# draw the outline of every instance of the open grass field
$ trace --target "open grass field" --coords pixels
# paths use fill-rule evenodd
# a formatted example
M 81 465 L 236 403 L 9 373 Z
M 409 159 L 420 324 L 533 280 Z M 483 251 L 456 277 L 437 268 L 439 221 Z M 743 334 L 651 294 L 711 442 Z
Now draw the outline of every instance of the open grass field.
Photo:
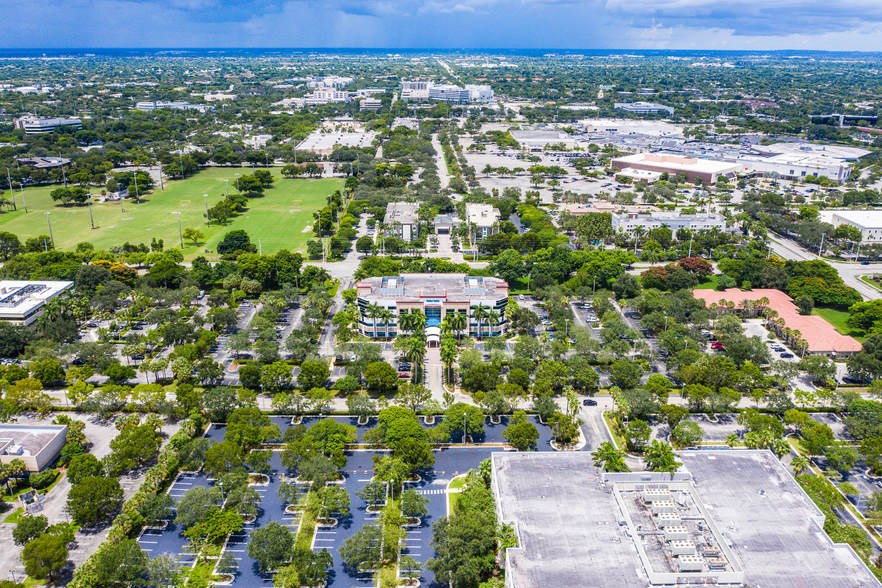
M 250 200 L 250 208 L 224 226 L 205 225 L 205 193 L 210 207 L 225 197 L 225 180 L 229 180 L 230 191 L 235 193 L 236 173 L 244 175 L 251 172 L 246 168 L 207 168 L 184 180 L 165 181 L 165 192 L 157 186 L 137 204 L 132 199 L 119 203 L 92 203 L 92 210 L 96 229 L 91 229 L 88 205 L 65 206 L 52 200 L 49 194 L 56 186 L 26 189 L 24 193 L 29 212 L 24 212 L 20 195 L 16 192 L 17 211 L 0 214 L 0 230 L 17 234 L 22 241 L 49 232 L 46 212 L 50 212 L 53 236 L 58 250 L 73 249 L 77 243 L 89 241 L 99 250 L 128 242 L 149 244 L 152 238 L 163 239 L 166 247 L 179 246 L 178 219 L 174 212 L 180 212 L 181 228 L 198 228 L 206 237 L 199 245 L 184 241 L 185 259 L 191 259 L 208 249 L 213 251 L 227 231 L 244 229 L 256 244 L 260 238 L 263 253 L 271 253 L 283 249 L 303 252 L 307 241 L 313 237 L 312 231 L 303 232 L 305 227 L 313 225 L 313 213 L 325 204 L 327 195 L 339 188 L 339 179 L 282 179 L 278 168 L 270 168 L 277 181 L 263 196 Z

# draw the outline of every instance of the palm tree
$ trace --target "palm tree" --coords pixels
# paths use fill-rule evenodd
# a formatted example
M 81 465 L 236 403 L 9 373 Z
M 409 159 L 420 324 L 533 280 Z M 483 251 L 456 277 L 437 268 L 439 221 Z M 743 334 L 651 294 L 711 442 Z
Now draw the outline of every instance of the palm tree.
M 727 435 L 725 439 L 726 444 L 731 448 L 734 448 L 739 442 L 739 437 L 737 433 L 732 433 Z
M 395 316 L 391 310 L 387 308 L 382 308 L 379 314 L 378 318 L 383 322 L 384 326 L 384 338 L 388 339 L 389 335 L 389 326 L 391 322 L 395 317 Z
M 649 262 L 653 265 L 661 261 L 661 256 L 657 249 L 652 249 L 648 251 L 644 251 L 643 256 L 643 260 Z
M 445 320 L 449 322 L 450 329 L 457 334 L 459 340 L 463 331 L 467 329 L 468 325 L 468 319 L 466 315 L 458 312 L 446 316 Z
M 411 338 L 408 342 L 406 353 L 407 359 L 411 362 L 414 369 L 412 371 L 412 382 L 415 382 L 417 374 L 422 372 L 422 363 L 426 355 L 426 351 L 425 342 L 418 338 Z
M 412 311 L 411 315 L 413 323 L 411 327 L 411 334 L 422 338 L 424 335 L 425 326 L 427 321 L 426 315 L 421 311 L 417 309 Z
M 600 467 L 607 472 L 625 472 L 630 471 L 624 461 L 626 454 L 620 450 L 611 442 L 607 441 L 600 444 L 597 449 L 592 455 L 595 467 Z
M 500 314 L 495 310 L 490 310 L 487 314 L 487 321 L 489 326 L 488 330 L 488 334 L 492 335 L 492 327 L 497 326 L 500 322 Z
M 440 351 L 441 360 L 445 364 L 447 379 L 448 383 L 452 382 L 452 367 L 458 356 L 458 351 L 455 344 L 453 342 L 451 338 L 443 342 Z
M 810 468 L 810 461 L 806 457 L 802 456 L 794 456 L 791 461 L 791 465 L 796 475 L 799 475 Z
M 374 334 L 374 338 L 377 339 L 377 319 L 380 315 L 383 309 L 375 302 L 369 305 L 367 309 L 367 316 L 373 320 Z
M 478 338 L 480 339 L 482 335 L 481 331 L 482 321 L 488 318 L 488 313 L 487 309 L 483 306 L 479 305 L 472 310 L 472 318 L 476 320 L 477 324 L 477 330 Z
M 644 462 L 646 469 L 653 471 L 660 471 L 669 472 L 672 476 L 682 464 L 677 461 L 672 446 L 665 442 L 655 439 L 645 453 Z

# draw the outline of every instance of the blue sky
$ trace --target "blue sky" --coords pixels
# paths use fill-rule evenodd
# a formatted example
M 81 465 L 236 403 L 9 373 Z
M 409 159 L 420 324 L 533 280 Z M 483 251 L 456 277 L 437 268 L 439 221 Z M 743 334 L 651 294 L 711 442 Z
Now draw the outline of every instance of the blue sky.
M 328 47 L 476 49 L 491 48 L 775 50 L 780 49 L 882 51 L 882 0 L 839 0 L 831 3 L 812 0 L 234 0 L 2 0 L 5 26 L 2 45 L 9 48 L 170 47 Z

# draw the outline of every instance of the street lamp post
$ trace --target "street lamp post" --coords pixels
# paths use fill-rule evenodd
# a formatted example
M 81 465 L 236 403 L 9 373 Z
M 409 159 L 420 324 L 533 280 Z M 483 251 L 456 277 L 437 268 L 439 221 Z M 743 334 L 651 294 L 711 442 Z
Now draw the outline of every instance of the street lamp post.
M 464 446 L 466 444 L 467 428 L 467 414 L 463 415 L 464 422 L 463 443 Z
M 570 319 L 566 318 L 565 319 L 565 335 L 568 339 L 568 324 L 570 321 Z
M 93 229 L 95 228 L 91 205 L 91 201 L 89 201 L 88 204 L 90 215 L 90 220 L 92 228 Z
M 181 222 L 180 217 L 181 213 L 179 212 L 174 212 L 171 214 L 174 214 L 178 216 L 179 231 L 180 243 L 182 251 L 184 249 L 182 235 Z
M 7 167 L 7 177 L 12 197 L 14 210 L 18 210 L 15 202 L 15 195 L 14 190 L 11 183 L 11 178 L 9 173 L 9 169 Z
M 210 226 L 210 220 L 208 212 L 207 200 L 208 194 L 204 194 L 205 206 L 206 219 L 206 223 Z
M 225 183 L 226 199 L 229 200 L 229 180 L 227 179 L 225 179 Z
M 235 174 L 236 178 L 236 182 L 237 192 L 240 192 L 239 185 L 239 173 L 237 173 Z
M 49 218 L 50 212 L 45 212 L 47 219 L 48 226 L 50 235 L 50 240 L 53 244 L 53 249 L 54 247 L 54 238 L 52 233 L 50 217 Z
M 136 171 L 134 176 L 134 182 L 136 193 L 136 199 L 137 203 L 140 203 L 139 196 L 139 191 L 137 183 L 137 171 Z

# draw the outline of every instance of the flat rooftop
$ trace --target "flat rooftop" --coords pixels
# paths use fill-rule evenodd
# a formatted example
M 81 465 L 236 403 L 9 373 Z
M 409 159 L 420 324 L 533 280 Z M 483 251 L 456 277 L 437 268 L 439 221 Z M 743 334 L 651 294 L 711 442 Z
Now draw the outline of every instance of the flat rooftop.
M 390 202 L 387 206 L 386 213 L 384 217 L 384 223 L 388 225 L 393 222 L 398 222 L 402 224 L 413 224 L 418 210 L 418 205 L 414 203 L 400 202 Z
M 689 472 L 705 504 L 724 533 L 736 557 L 741 561 L 746 573 L 745 584 L 755 587 L 794 588 L 814 587 L 833 588 L 877 587 L 881 585 L 849 548 L 836 548 L 822 529 L 823 515 L 776 458 L 769 451 L 698 451 L 682 451 L 678 457 Z
M 566 132 L 557 130 L 513 130 L 510 133 L 515 140 L 519 142 L 532 142 L 543 141 L 551 143 L 574 141 L 573 137 Z
M 450 273 L 452 274 L 402 274 L 398 276 L 376 277 L 364 279 L 356 284 L 358 296 L 362 298 L 381 299 L 393 299 L 399 302 L 418 301 L 429 299 L 436 299 L 449 301 L 491 300 L 495 301 L 502 297 L 508 297 L 508 284 L 502 279 Z
M 520 547 L 506 551 L 506 586 L 518 587 L 632 588 L 636 586 L 709 584 L 783 588 L 810 587 L 837 588 L 878 588 L 882 586 L 848 546 L 833 544 L 823 530 L 823 516 L 780 463 L 769 451 L 699 450 L 679 453 L 683 466 L 675 477 L 649 472 L 606 474 L 594 466 L 590 453 L 494 453 L 492 479 L 500 522 L 515 523 Z M 653 514 L 646 497 L 647 490 L 670 494 L 666 514 Z M 700 565 L 693 572 L 681 566 L 690 557 Z M 675 550 L 686 544 L 696 551 L 693 556 Z M 684 534 L 683 538 L 667 539 L 665 529 Z M 663 517 L 683 520 L 670 527 L 661 521 Z
M 63 291 L 72 287 L 74 282 L 64 281 L 33 281 L 1 280 L 0 285 L 0 316 L 10 313 L 19 314 L 27 310 L 43 304 Z
M 697 173 L 716 173 L 721 174 L 739 171 L 743 168 L 740 164 L 699 157 L 690 157 L 679 154 L 650 153 L 640 153 L 613 159 L 611 163 L 651 165 L 661 169 L 676 170 Z
M 333 150 L 336 146 L 347 147 L 371 147 L 376 136 L 376 132 L 366 132 L 362 133 L 352 132 L 340 132 L 324 133 L 316 131 L 307 136 L 296 148 L 299 150 L 316 151 L 323 150 Z
M 0 454 L 5 458 L 10 457 L 35 456 L 47 446 L 56 437 L 65 431 L 66 425 L 31 425 L 1 424 L 0 429 Z M 21 447 L 22 454 L 11 454 L 9 449 L 14 446 Z
M 843 220 L 848 222 L 857 227 L 861 227 L 865 229 L 876 228 L 882 227 L 882 211 L 832 211 L 832 217 L 838 217 Z

